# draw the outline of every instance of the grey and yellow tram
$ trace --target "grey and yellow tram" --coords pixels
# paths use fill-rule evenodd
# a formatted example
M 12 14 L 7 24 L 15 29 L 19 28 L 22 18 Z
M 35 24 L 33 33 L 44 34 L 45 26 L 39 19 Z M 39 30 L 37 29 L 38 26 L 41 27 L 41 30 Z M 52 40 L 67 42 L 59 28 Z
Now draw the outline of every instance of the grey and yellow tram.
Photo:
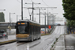
M 22 20 L 17 22 L 15 27 L 16 29 L 16 40 L 19 41 L 32 41 L 36 39 L 40 39 L 41 35 L 40 30 L 40 24 L 39 24 L 35 22 L 33 22 L 29 20 L 24 20 L 26 21 Z

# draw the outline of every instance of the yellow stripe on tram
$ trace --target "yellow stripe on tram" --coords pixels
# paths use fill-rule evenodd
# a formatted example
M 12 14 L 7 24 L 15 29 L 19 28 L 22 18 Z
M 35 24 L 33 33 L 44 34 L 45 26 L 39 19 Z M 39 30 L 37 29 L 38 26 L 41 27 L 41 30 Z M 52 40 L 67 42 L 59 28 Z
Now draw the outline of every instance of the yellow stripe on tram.
M 17 34 L 16 37 L 21 38 L 29 37 L 29 34 Z

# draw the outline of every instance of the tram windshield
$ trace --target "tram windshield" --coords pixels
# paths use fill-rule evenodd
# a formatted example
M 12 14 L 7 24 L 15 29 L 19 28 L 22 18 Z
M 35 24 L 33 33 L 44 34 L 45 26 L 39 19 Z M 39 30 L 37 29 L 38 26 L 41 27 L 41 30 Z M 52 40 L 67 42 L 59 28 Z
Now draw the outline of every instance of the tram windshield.
M 26 28 L 26 26 L 18 26 L 18 35 L 19 33 L 22 34 L 27 33 Z

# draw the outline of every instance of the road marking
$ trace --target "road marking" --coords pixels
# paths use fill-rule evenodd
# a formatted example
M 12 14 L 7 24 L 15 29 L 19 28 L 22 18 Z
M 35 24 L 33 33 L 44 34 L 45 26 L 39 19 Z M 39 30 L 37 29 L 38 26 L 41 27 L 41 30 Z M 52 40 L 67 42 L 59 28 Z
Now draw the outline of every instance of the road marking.
M 26 50 L 29 50 L 29 44 L 27 44 L 27 46 Z

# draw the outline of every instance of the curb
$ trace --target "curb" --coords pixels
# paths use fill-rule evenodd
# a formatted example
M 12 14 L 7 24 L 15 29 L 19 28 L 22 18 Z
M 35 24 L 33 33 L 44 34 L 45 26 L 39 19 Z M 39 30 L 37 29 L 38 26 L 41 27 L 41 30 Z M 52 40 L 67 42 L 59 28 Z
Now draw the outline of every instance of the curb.
M 57 38 L 56 39 L 52 45 L 50 50 L 54 50 L 54 48 L 55 44 L 59 41 L 57 40 L 63 35 L 61 35 Z
M 0 45 L 8 44 L 14 42 L 16 42 L 16 39 L 12 40 L 10 40 L 2 42 L 0 42 Z

